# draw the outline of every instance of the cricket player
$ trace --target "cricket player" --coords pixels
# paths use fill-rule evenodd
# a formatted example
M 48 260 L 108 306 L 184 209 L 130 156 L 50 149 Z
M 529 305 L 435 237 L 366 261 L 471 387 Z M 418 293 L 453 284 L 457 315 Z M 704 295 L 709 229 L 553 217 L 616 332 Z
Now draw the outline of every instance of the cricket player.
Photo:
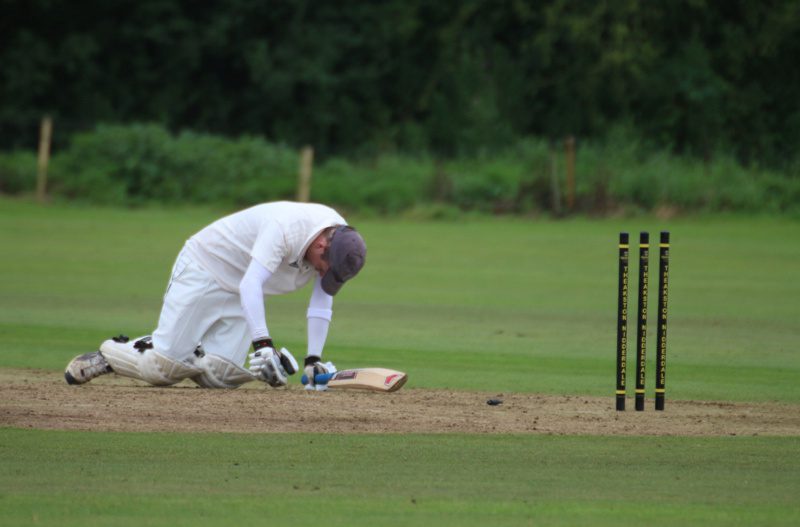
M 112 372 L 160 386 L 174 384 L 188 378 L 200 386 L 210 388 L 235 388 L 256 378 L 274 387 L 286 386 L 289 377 L 300 368 L 290 351 L 275 345 L 267 324 L 264 297 L 292 292 L 314 280 L 307 312 L 307 349 L 303 371 L 312 381 L 305 389 L 325 389 L 312 383 L 316 374 L 326 373 L 330 363 L 322 364 L 321 359 L 332 315 L 333 297 L 346 281 L 356 276 L 365 263 L 366 246 L 361 235 L 334 210 L 321 204 L 274 202 L 258 205 L 219 219 L 189 238 L 175 261 L 166 291 L 158 325 L 152 335 L 131 340 L 124 336 L 104 341 L 98 351 L 81 355 L 73 359 L 66 368 L 65 377 L 68 384 L 83 384 L 98 376 Z M 249 369 L 245 364 L 251 344 Z

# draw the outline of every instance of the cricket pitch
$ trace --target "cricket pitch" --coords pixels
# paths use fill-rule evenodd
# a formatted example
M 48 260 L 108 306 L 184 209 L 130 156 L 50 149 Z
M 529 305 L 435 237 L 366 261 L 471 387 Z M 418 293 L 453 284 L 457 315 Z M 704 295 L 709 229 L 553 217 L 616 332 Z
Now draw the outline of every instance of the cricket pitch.
M 423 389 L 410 386 L 392 394 L 355 391 L 308 393 L 298 383 L 287 389 L 270 389 L 255 382 L 237 390 L 203 390 L 186 381 L 173 387 L 152 387 L 141 382 L 112 375 L 101 377 L 84 386 L 67 386 L 60 373 L 51 371 L 1 369 L 0 374 L 0 423 L 6 427 L 106 431 L 215 432 L 251 433 L 310 432 L 343 433 L 427 433 L 678 436 L 800 436 L 800 405 L 777 403 L 683 401 L 669 400 L 665 412 L 655 412 L 649 400 L 646 412 L 616 412 L 613 397 L 564 396 L 521 393 L 494 393 Z M 487 399 L 501 399 L 503 404 L 492 406 L 486 404 Z

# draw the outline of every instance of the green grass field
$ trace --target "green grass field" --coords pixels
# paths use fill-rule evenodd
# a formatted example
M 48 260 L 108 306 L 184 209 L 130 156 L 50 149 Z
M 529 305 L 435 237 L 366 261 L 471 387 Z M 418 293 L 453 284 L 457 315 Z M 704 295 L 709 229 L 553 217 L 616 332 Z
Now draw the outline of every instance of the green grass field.
M 629 524 L 794 525 L 800 523 L 800 437 L 675 438 L 428 435 L 409 436 L 166 434 L 40 431 L 0 428 L 0 525 L 218 525 L 222 524 L 331 525 L 621 525 Z M 667 404 L 673 399 L 800 403 L 800 283 L 795 279 L 800 259 L 800 223 L 786 219 L 719 216 L 659 221 L 652 218 L 567 220 L 472 218 L 450 222 L 353 219 L 369 243 L 368 263 L 361 276 L 338 294 L 326 355 L 341 368 L 373 363 L 409 371 L 412 387 L 606 396 L 613 405 L 616 298 L 616 240 L 618 231 L 670 229 L 672 236 Z M 112 333 L 145 334 L 153 330 L 170 267 L 184 239 L 225 211 L 202 209 L 133 211 L 65 206 L 38 207 L 27 202 L 0 200 L 0 368 L 42 368 L 58 374 L 73 355 L 93 349 Z M 270 331 L 280 344 L 303 353 L 307 291 L 267 300 Z M 649 379 L 651 383 L 655 325 L 651 324 Z

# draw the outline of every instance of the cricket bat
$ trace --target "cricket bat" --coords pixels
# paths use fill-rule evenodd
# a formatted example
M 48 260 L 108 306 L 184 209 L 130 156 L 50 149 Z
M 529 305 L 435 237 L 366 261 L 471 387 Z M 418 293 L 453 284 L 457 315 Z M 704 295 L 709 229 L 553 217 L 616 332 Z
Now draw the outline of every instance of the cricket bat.
M 331 389 L 355 389 L 388 392 L 398 391 L 406 382 L 408 378 L 407 374 L 402 372 L 384 368 L 360 368 L 337 371 L 333 373 L 317 374 L 315 378 L 315 384 L 326 384 Z M 308 384 L 308 379 L 305 374 L 300 378 L 303 385 Z

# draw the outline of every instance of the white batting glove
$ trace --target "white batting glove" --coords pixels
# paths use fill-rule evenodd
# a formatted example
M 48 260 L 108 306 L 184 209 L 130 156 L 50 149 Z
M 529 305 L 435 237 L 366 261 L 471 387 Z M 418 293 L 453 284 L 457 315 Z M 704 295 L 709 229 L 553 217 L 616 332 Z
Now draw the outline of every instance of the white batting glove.
M 250 362 L 249 369 L 258 379 L 263 381 L 273 387 L 279 387 L 288 385 L 288 377 L 296 373 L 299 368 L 297 362 L 293 356 L 285 347 L 276 352 L 271 339 L 262 339 L 253 342 L 254 348 L 254 352 L 249 355 Z

